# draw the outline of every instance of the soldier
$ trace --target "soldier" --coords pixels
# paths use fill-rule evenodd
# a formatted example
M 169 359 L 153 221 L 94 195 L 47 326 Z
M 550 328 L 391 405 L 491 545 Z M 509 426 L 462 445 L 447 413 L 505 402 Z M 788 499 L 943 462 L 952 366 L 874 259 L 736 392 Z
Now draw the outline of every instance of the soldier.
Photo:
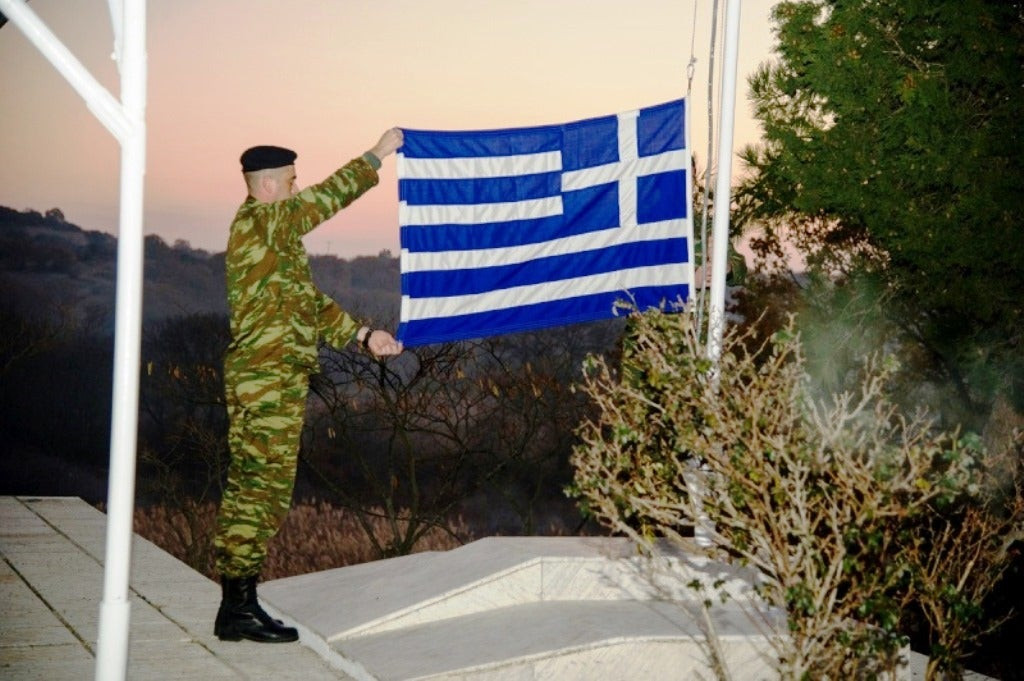
M 294 151 L 264 145 L 245 150 L 240 159 L 249 194 L 232 222 L 225 260 L 232 340 L 226 353 L 224 371 L 231 463 L 218 517 L 215 544 L 218 571 L 222 582 L 222 601 L 215 621 L 215 635 L 222 639 L 285 642 L 298 640 L 297 630 L 269 617 L 257 602 L 256 586 L 270 539 L 276 533 L 290 507 L 310 374 L 318 370 L 317 344 L 320 339 L 340 348 L 355 340 L 376 356 L 398 355 L 403 347 L 389 332 L 361 326 L 313 284 L 302 237 L 376 184 L 381 160 L 402 145 L 402 131 L 391 128 L 368 152 L 346 164 L 324 181 L 297 192 Z

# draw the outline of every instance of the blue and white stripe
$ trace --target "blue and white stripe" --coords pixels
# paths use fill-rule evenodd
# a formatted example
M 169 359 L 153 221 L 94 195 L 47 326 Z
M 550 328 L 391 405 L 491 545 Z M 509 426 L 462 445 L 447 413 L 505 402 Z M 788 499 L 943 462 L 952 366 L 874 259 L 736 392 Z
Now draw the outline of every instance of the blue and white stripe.
M 398 337 L 408 346 L 488 336 L 611 317 L 617 300 L 632 299 L 640 308 L 688 300 L 693 279 L 690 158 L 684 100 L 615 115 L 558 125 L 503 130 L 459 132 L 407 130 L 398 157 L 401 241 L 402 303 Z

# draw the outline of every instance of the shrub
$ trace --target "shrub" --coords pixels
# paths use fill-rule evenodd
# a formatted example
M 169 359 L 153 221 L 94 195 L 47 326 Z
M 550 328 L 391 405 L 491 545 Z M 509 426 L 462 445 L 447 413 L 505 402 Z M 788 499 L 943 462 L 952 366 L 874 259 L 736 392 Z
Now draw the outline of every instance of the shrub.
M 596 404 L 598 416 L 579 427 L 581 442 L 574 451 L 575 482 L 571 490 L 587 513 L 644 545 L 657 536 L 683 541 L 698 527 L 706 534 L 709 555 L 736 559 L 758 571 L 757 593 L 769 605 L 786 613 L 787 630 L 772 637 L 781 679 L 870 678 L 894 669 L 906 638 L 899 630 L 901 612 L 912 603 L 926 611 L 933 635 L 931 678 L 942 668 L 955 675 L 968 646 L 989 625 L 980 619 L 981 604 L 1008 564 L 1012 541 L 1024 535 L 1024 507 L 1020 486 L 996 486 L 990 461 L 977 438 L 938 430 L 926 414 L 902 414 L 887 395 L 887 382 L 897 368 L 884 357 L 864 360 L 855 389 L 837 394 L 820 394 L 809 381 L 799 337 L 791 324 L 762 344 L 752 343 L 753 331 L 727 333 L 717 367 L 707 359 L 691 314 L 634 313 L 621 367 L 612 367 L 602 358 L 590 357 L 582 389 Z

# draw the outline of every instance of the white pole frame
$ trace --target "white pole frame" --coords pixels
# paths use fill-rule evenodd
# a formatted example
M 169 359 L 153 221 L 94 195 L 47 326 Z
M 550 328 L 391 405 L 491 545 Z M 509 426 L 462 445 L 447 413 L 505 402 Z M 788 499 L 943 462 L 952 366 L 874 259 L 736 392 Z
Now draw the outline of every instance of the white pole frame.
M 714 213 L 711 270 L 712 281 L 709 308 L 707 355 L 716 368 L 721 354 L 725 324 L 725 297 L 731 199 L 732 151 L 734 130 L 741 0 L 727 0 L 725 23 L 720 115 L 717 172 L 714 200 Z
M 33 44 L 84 99 L 89 109 L 117 140 L 121 147 L 120 208 L 118 242 L 111 436 L 103 599 L 100 606 L 95 678 L 102 681 L 120 681 L 126 677 L 130 614 L 128 595 L 131 556 L 134 503 L 143 274 L 143 196 L 146 159 L 146 0 L 108 0 L 114 36 L 114 56 L 120 71 L 121 101 L 109 93 L 27 6 L 24 0 L 0 0 L 0 10 Z

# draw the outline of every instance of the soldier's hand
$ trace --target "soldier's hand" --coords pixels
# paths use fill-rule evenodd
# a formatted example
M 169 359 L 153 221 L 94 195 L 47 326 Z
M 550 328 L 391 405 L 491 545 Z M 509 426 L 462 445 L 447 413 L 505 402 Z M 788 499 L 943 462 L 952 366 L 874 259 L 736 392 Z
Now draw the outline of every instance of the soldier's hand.
M 394 152 L 403 144 L 404 136 L 402 131 L 396 127 L 388 130 L 383 134 L 375 146 L 368 151 L 372 152 L 378 159 L 382 159 Z
M 401 354 L 404 348 L 402 343 L 394 338 L 390 333 L 384 330 L 377 329 L 371 331 L 367 341 L 367 347 L 372 354 L 377 357 L 386 356 L 393 356 Z

